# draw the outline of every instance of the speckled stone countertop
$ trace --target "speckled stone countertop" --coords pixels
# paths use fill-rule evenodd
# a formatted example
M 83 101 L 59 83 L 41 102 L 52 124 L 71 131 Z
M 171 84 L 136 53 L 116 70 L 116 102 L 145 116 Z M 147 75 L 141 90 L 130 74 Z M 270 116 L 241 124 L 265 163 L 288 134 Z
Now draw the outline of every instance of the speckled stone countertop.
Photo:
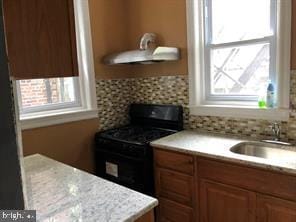
M 90 221 L 99 222 L 110 222 L 133 221 L 137 219 L 154 208 L 158 204 L 157 200 L 153 198 L 105 180 L 72 167 L 66 165 L 41 155 L 37 154 L 24 158 L 24 163 L 25 181 L 27 192 L 28 209 L 37 210 L 37 221 L 55 221 L 72 222 L 77 221 L 86 222 Z
M 230 148 L 236 145 L 241 142 L 250 141 L 245 139 L 237 139 L 216 134 L 205 133 L 201 133 L 193 131 L 189 131 L 185 130 L 169 136 L 160 139 L 152 142 L 151 145 L 154 147 L 177 151 L 190 154 L 222 160 L 245 164 L 249 166 L 252 166 L 269 169 L 292 174 L 296 174 L 296 159 L 283 160 L 279 158 L 277 159 L 266 159 L 262 158 L 236 154 L 230 151 Z M 296 151 L 296 147 L 289 147 L 290 150 Z

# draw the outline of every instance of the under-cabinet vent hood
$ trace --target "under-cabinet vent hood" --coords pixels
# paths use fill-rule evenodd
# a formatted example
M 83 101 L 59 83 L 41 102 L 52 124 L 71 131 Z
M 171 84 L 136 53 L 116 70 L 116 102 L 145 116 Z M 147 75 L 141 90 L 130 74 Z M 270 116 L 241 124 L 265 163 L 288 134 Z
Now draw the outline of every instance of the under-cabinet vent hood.
M 141 39 L 140 45 L 140 49 L 136 50 L 126 51 L 112 54 L 107 56 L 103 59 L 105 64 L 109 65 L 122 64 L 151 64 L 159 62 L 170 61 L 175 61 L 180 59 L 180 51 L 178 48 L 174 47 L 155 46 L 156 35 L 153 33 L 145 33 Z

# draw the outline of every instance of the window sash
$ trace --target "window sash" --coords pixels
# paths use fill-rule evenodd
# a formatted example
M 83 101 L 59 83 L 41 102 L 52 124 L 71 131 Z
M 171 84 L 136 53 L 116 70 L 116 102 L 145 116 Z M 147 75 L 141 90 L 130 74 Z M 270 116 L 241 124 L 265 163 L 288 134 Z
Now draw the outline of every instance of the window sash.
M 217 49 L 225 49 L 234 47 L 245 46 L 250 46 L 252 45 L 268 43 L 270 48 L 272 52 L 275 47 L 272 42 L 274 37 L 273 36 L 269 38 L 265 38 L 264 40 L 257 39 L 259 40 L 252 40 L 253 44 L 240 44 L 237 42 L 231 43 L 227 43 L 227 46 L 222 46 L 225 44 L 220 44 L 219 46 L 215 45 L 214 46 L 210 45 L 206 46 L 204 51 L 205 55 L 205 72 L 206 74 L 204 78 L 205 80 L 205 90 L 206 100 L 212 100 L 219 101 L 217 100 L 234 101 L 256 101 L 259 97 L 255 95 L 251 95 L 229 94 L 230 95 L 220 94 L 222 95 L 212 93 L 211 71 L 211 54 L 212 50 Z M 275 59 L 275 54 L 271 52 L 270 52 L 269 77 L 272 81 L 274 84 L 275 82 L 276 77 L 275 66 L 273 69 L 271 64 Z
M 23 114 L 24 115 L 32 114 L 36 113 L 45 112 L 49 111 L 66 109 L 80 107 L 82 106 L 81 100 L 80 87 L 79 82 L 79 78 L 73 78 L 73 85 L 75 97 L 75 101 L 71 102 L 65 102 L 49 104 L 24 108 L 23 109 L 22 102 L 20 82 L 18 81 L 16 81 L 16 83 L 18 98 L 19 107 L 21 118 Z
M 276 86 L 277 75 L 276 77 L 276 50 L 277 16 L 277 5 L 276 0 L 271 0 L 270 19 L 270 26 L 271 34 L 260 38 L 256 38 L 245 40 L 228 42 L 224 43 L 217 43 L 219 44 L 212 43 L 212 0 L 204 0 L 203 14 L 204 16 L 203 20 L 204 36 L 204 71 L 205 69 L 203 80 L 204 78 L 204 85 L 205 99 L 211 101 L 240 101 L 253 102 L 258 100 L 258 96 L 254 95 L 237 95 L 233 94 L 229 95 L 224 95 L 212 94 L 211 83 L 211 51 L 214 49 L 223 49 L 227 48 L 259 44 L 268 43 L 270 48 L 269 50 L 270 56 L 269 73 L 269 77 Z

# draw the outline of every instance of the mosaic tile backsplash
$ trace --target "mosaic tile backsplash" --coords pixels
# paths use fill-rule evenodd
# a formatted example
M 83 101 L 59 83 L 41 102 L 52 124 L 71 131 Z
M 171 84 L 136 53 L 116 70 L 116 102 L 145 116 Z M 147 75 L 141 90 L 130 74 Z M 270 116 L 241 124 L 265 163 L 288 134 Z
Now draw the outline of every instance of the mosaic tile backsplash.
M 97 80 L 97 95 L 100 124 L 101 130 L 117 127 L 128 123 L 128 110 L 129 104 L 134 102 L 139 103 L 172 104 L 182 105 L 184 108 L 184 127 L 187 129 L 199 130 L 209 132 L 234 135 L 239 135 L 250 137 L 257 139 L 270 139 L 272 135 L 270 127 L 271 121 L 250 119 L 204 116 L 197 116 L 189 115 L 188 102 L 189 98 L 188 89 L 188 76 L 168 76 L 126 79 L 108 80 Z M 296 142 L 296 71 L 291 71 L 290 114 L 289 122 L 281 122 L 281 137 L 283 141 Z
M 97 100 L 99 116 L 100 124 L 100 128 L 103 130 L 112 128 L 123 125 L 128 123 L 128 112 L 129 104 L 133 102 L 132 98 L 131 89 L 131 83 L 130 79 L 122 79 L 120 80 L 103 80 L 97 81 L 96 86 Z

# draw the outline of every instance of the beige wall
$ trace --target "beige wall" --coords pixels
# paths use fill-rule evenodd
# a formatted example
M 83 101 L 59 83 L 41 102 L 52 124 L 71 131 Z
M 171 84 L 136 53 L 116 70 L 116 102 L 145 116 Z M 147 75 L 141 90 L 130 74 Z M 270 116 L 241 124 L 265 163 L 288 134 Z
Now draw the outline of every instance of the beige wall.
M 174 46 L 180 48 L 182 53 L 182 60 L 175 62 L 169 62 L 151 65 L 140 65 L 134 66 L 131 72 L 137 76 L 169 75 L 174 74 L 182 74 L 184 75 L 188 73 L 187 68 L 187 50 L 186 15 L 186 0 L 128 0 L 129 6 L 128 24 L 130 33 L 129 40 L 129 44 L 131 49 L 137 48 L 139 44 L 139 40 L 144 32 L 153 32 L 157 34 L 158 38 L 158 44 L 166 46 Z
M 95 69 L 97 78 L 109 79 L 110 78 L 116 78 L 137 77 L 173 74 L 181 74 L 185 75 L 188 73 L 187 64 L 186 19 L 186 0 L 94 0 L 89 0 L 90 6 L 90 11 L 93 39 L 93 45 L 95 57 Z M 163 45 L 180 47 L 182 51 L 182 57 L 181 61 L 170 63 L 155 64 L 153 65 L 114 66 L 109 67 L 102 64 L 101 61 L 103 55 L 113 52 L 137 48 L 140 37 L 144 32 L 155 32 L 159 38 L 159 44 Z M 292 34 L 291 69 L 296 69 L 296 28 L 292 28 Z M 292 27 L 296 27 L 296 13 L 293 13 L 292 23 Z M 296 12 L 296 1 L 293 0 L 293 12 Z
M 89 172 L 94 172 L 93 150 L 94 136 L 95 133 L 98 129 L 98 119 L 92 119 L 88 120 L 74 122 L 65 124 L 33 129 L 29 130 L 24 130 L 22 135 L 23 139 L 23 151 L 25 156 L 33 154 L 38 153 L 42 154 L 54 159 L 78 168 L 85 170 Z
M 96 76 L 103 79 L 114 78 L 122 78 L 140 76 L 166 75 L 169 74 L 187 74 L 187 60 L 186 25 L 186 9 L 185 0 L 103 0 L 89 0 L 92 32 Z M 101 61 L 103 56 L 113 52 L 138 48 L 140 38 L 146 32 L 155 32 L 158 36 L 158 40 L 159 44 L 169 46 L 175 46 L 181 48 L 182 54 L 182 58 L 180 61 L 167 63 L 148 65 L 133 65 L 105 66 Z
M 103 56 L 111 52 L 114 52 L 120 50 L 126 50 L 129 48 L 128 44 L 128 34 L 126 14 L 127 10 L 127 6 L 126 1 L 118 0 L 89 0 L 90 15 L 92 32 L 93 46 L 95 69 L 96 75 L 102 78 L 108 78 L 112 77 L 117 78 L 123 77 L 128 77 L 129 71 L 128 67 L 122 66 L 111 67 L 103 65 L 101 61 Z

